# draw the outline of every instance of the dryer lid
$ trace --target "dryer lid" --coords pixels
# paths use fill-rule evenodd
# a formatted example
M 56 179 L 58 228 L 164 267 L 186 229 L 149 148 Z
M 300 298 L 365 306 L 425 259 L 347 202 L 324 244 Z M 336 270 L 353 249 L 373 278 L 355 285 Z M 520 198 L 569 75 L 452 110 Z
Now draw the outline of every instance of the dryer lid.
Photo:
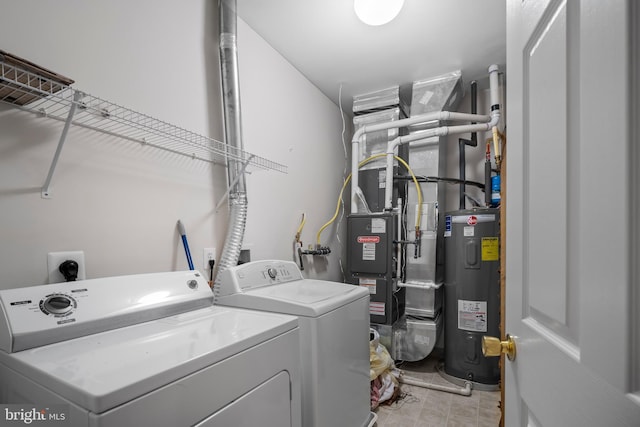
M 152 321 L 9 354 L 0 350 L 0 363 L 83 408 L 98 414 L 116 407 L 209 366 L 213 365 L 244 351 L 249 351 L 257 345 L 296 328 L 298 324 L 297 317 L 223 307 L 209 307 Z

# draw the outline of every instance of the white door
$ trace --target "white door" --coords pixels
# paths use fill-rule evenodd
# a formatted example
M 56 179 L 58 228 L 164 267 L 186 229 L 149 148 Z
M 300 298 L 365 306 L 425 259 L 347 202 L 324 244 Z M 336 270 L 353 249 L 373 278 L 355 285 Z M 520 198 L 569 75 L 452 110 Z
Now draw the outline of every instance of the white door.
M 637 170 L 640 166 L 638 93 L 639 7 L 635 0 L 507 0 L 507 91 L 506 306 L 506 333 L 516 336 L 517 354 L 515 361 L 505 361 L 505 426 L 516 426 L 640 426 L 640 316 L 638 211 L 640 187 Z

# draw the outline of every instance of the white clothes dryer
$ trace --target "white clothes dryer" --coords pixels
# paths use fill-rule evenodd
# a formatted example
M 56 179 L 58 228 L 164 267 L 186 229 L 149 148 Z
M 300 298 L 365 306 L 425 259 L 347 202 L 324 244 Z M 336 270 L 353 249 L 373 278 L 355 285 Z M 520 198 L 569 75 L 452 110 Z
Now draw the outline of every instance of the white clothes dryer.
M 369 292 L 362 287 L 341 283 L 308 279 L 304 279 L 296 264 L 288 261 L 274 261 L 270 260 L 246 263 L 223 271 L 214 287 L 215 304 L 299 316 L 300 340 L 300 356 L 302 372 L 302 410 L 304 427 L 358 427 L 371 425 L 377 416 L 370 412 L 369 345 Z
M 301 411 L 298 321 L 296 317 L 216 306 L 212 305 L 212 293 L 205 279 L 196 271 L 189 271 L 106 278 L 12 289 L 0 291 L 0 400 L 5 410 L 0 419 L 55 415 L 60 425 L 79 427 L 165 426 L 170 427 L 193 426 L 221 427 L 240 426 L 301 427 Z

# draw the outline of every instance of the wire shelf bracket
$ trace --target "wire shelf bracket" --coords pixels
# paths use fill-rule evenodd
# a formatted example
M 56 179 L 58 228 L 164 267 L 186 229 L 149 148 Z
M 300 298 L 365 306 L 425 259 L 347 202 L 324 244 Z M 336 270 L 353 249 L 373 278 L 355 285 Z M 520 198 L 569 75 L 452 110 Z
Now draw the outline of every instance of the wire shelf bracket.
M 73 119 L 73 117 L 77 108 L 77 102 L 81 99 L 83 94 L 77 90 L 74 95 L 74 100 L 69 109 L 68 115 L 63 128 L 52 162 L 46 179 L 41 192 L 41 197 L 46 199 L 51 197 L 50 187 L 51 181 L 57 165 L 68 131 Z
M 64 125 L 53 160 L 41 192 L 42 198 L 51 198 L 51 184 L 70 126 L 77 126 L 135 142 L 210 163 L 218 163 L 226 166 L 230 160 L 241 162 L 245 168 L 249 165 L 265 170 L 272 170 L 287 174 L 287 166 L 247 152 L 218 141 L 146 115 L 75 89 L 67 85 L 3 61 L 0 54 L 0 101 L 36 115 L 64 122 Z

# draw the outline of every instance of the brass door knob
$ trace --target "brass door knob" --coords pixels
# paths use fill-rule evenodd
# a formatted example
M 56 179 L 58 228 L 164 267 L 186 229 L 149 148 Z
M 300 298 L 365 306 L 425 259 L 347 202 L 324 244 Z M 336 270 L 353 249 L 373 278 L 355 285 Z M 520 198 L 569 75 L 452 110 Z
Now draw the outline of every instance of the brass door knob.
M 512 361 L 516 359 L 516 345 L 515 341 L 511 336 L 507 334 L 506 341 L 502 341 L 498 338 L 489 336 L 482 336 L 482 352 L 485 357 L 494 357 L 499 356 L 503 353 L 507 355 L 508 359 Z

